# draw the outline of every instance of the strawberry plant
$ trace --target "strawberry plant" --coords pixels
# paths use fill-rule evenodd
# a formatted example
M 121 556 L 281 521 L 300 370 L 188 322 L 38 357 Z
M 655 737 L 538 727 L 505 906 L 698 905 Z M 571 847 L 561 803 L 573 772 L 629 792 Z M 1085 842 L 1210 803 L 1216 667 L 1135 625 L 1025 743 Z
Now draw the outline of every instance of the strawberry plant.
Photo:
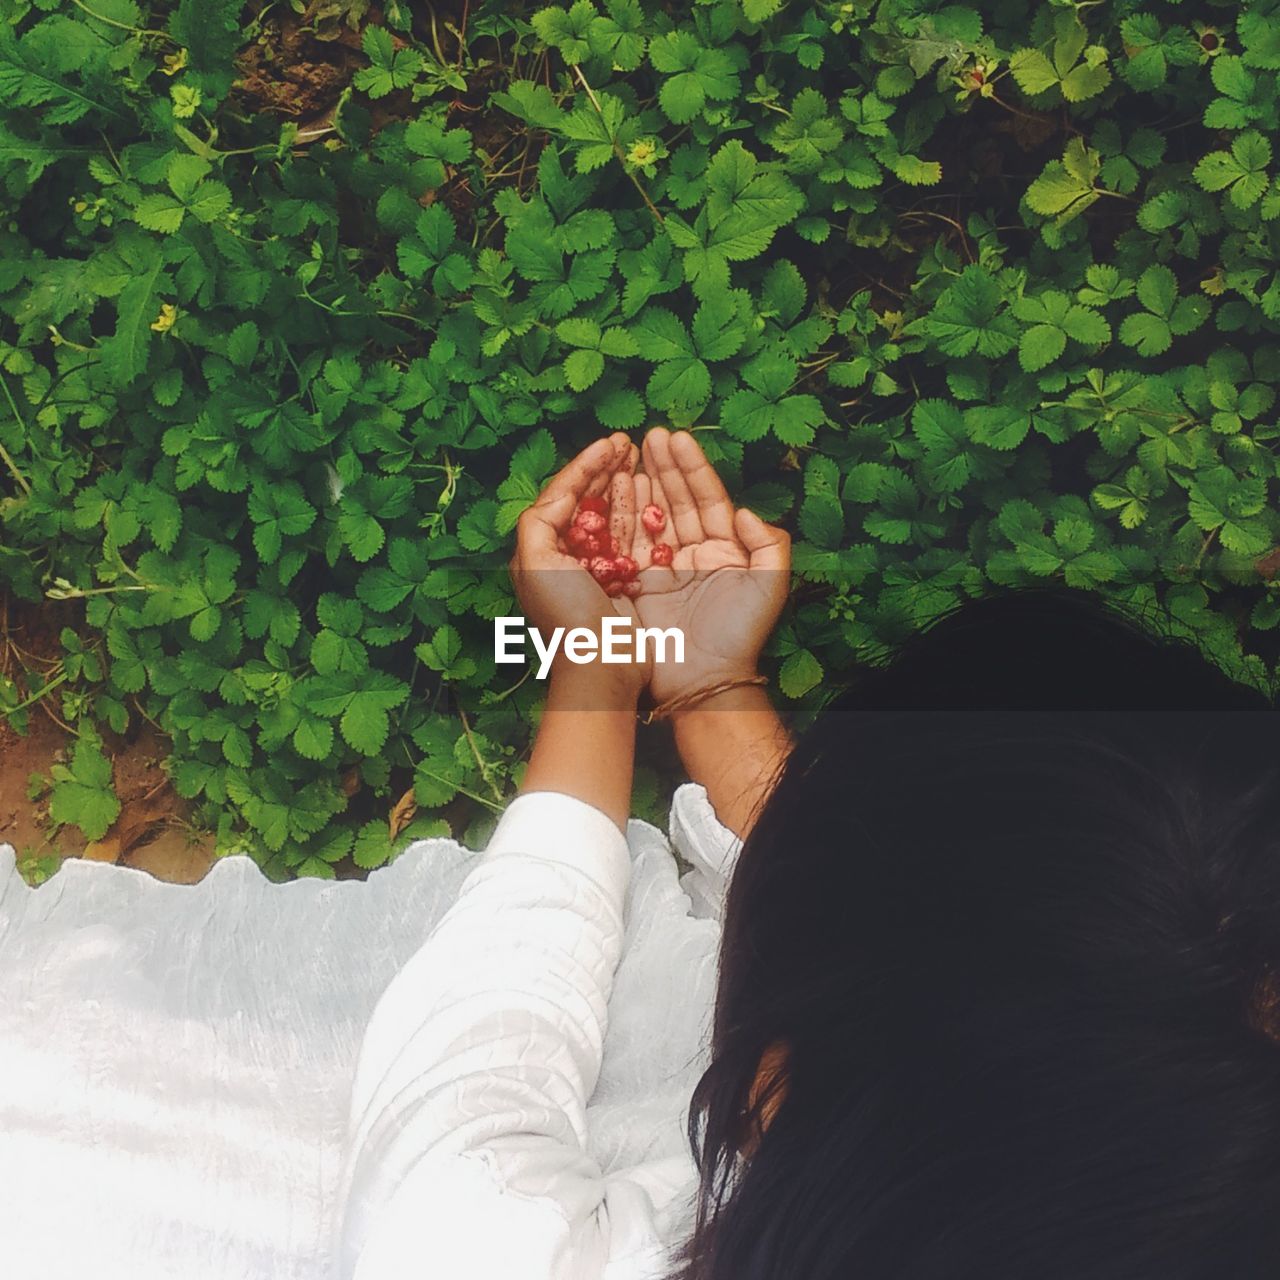
M 1280 7 L 1275 0 L 1113 0 L 1016 4 L 1009 0 L 715 0 L 672 9 L 638 0 L 420 6 L 216 0 L 10 0 L 0 19 L 0 586 L 14 597 L 78 602 L 53 697 L 80 737 L 51 783 L 54 818 L 100 832 L 114 820 L 106 741 L 150 719 L 168 736 L 173 783 L 227 850 L 249 850 L 274 877 L 380 866 L 409 838 L 440 831 L 475 840 L 511 794 L 539 708 L 539 684 L 497 672 L 490 620 L 513 606 L 504 568 L 516 519 L 563 459 L 597 433 L 664 422 L 693 429 L 742 502 L 794 530 L 797 591 L 768 660 L 798 719 L 810 714 L 850 663 L 989 585 L 1061 580 L 1173 618 L 1237 675 L 1267 684 L 1280 654 L 1275 383 L 1280 364 L 1280 183 L 1271 140 L 1280 124 Z M 657 816 L 670 778 L 660 744 L 648 742 L 637 802 Z M 0 708 L 19 729 L 35 691 L 4 688 Z

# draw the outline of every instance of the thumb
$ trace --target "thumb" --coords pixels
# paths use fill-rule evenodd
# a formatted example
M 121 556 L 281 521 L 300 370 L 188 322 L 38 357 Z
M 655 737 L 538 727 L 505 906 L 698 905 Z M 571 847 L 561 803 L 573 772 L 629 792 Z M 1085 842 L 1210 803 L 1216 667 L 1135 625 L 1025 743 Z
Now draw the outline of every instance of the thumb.
M 525 509 L 517 521 L 517 558 L 528 567 L 538 564 L 554 562 L 560 558 L 558 540 L 561 531 L 568 523 L 575 505 L 574 495 L 561 493 L 558 497 L 544 498 Z
M 746 508 L 738 508 L 735 513 L 735 531 L 750 556 L 750 568 L 780 571 L 788 571 L 790 567 L 790 537 L 785 530 L 765 523 L 753 512 Z

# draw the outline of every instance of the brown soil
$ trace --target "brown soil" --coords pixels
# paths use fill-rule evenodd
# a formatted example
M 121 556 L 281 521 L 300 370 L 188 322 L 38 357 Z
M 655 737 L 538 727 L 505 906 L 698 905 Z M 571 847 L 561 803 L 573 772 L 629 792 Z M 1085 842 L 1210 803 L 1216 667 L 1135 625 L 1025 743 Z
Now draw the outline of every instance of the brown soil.
M 240 52 L 235 63 L 241 75 L 232 90 L 236 99 L 245 109 L 310 122 L 330 111 L 358 68 L 368 63 L 360 47 L 360 34 L 343 25 L 333 39 L 320 39 L 297 14 L 287 13 L 264 22 L 260 38 Z
M 67 761 L 75 741 L 62 719 L 60 689 L 28 708 L 24 733 L 5 718 L 0 719 L 0 842 L 13 844 L 20 859 L 81 856 L 138 867 L 166 880 L 190 884 L 200 879 L 213 863 L 213 838 L 190 828 L 187 804 L 174 792 L 161 765 L 168 750 L 162 736 L 138 714 L 125 736 L 104 734 L 105 748 L 113 763 L 113 781 L 122 806 L 119 819 L 101 840 L 90 843 L 75 825 L 52 832 L 48 809 L 48 781 L 53 764 Z M 0 671 L 14 680 L 25 695 L 39 688 L 61 661 L 60 630 L 65 626 L 76 627 L 81 620 L 73 605 L 51 602 L 35 605 L 0 598 Z

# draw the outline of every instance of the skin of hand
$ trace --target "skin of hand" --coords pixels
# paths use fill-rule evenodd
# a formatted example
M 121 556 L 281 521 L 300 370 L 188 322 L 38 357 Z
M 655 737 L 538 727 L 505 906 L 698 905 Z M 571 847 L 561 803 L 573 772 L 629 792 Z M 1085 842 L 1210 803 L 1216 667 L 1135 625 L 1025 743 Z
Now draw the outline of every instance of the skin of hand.
M 755 673 L 759 655 L 785 603 L 789 587 L 790 539 L 785 531 L 768 525 L 747 509 L 735 509 L 723 484 L 691 433 L 652 428 L 643 443 L 643 472 L 634 478 L 634 504 L 637 511 L 652 501 L 668 513 L 668 524 L 658 535 L 650 535 L 638 520 L 634 522 L 634 556 L 641 566 L 642 593 L 635 602 L 640 623 L 647 627 L 681 627 L 685 635 L 685 663 L 656 665 L 649 684 L 654 701 L 665 702 L 686 692 Z M 675 552 L 670 568 L 649 565 L 653 542 L 666 542 Z
M 557 627 L 583 627 L 598 633 L 604 617 L 613 615 L 636 618 L 635 602 L 624 596 L 611 598 L 565 547 L 564 539 L 580 501 L 587 496 L 606 496 L 611 504 L 611 530 L 624 551 L 631 549 L 636 521 L 634 471 L 639 451 L 623 433 L 597 441 L 575 457 L 549 481 L 538 499 L 522 513 L 518 522 L 516 550 L 508 567 L 524 617 L 546 635 Z M 637 689 L 643 688 L 649 676 L 648 665 L 620 664 L 617 670 L 634 677 Z
M 636 511 L 652 500 L 668 512 L 668 525 L 655 539 L 635 523 L 633 556 L 647 566 L 653 541 L 666 541 L 674 549 L 673 566 L 645 568 L 636 610 L 642 626 L 680 627 L 686 635 L 685 663 L 654 664 L 649 690 L 656 703 L 756 673 L 759 654 L 784 605 L 790 581 L 790 538 L 743 508 L 736 510 L 717 474 L 690 433 L 653 428 L 643 443 L 644 472 L 635 478 Z M 747 834 L 793 744 L 763 688 L 743 685 L 717 694 L 671 715 L 676 745 L 690 779 L 703 785 L 720 821 L 741 837 Z
M 549 482 L 537 501 L 519 518 L 516 550 L 509 567 L 524 617 L 546 635 L 558 627 L 584 627 L 598 634 L 606 615 L 634 615 L 633 602 L 624 597 L 610 598 L 564 546 L 563 538 L 580 500 L 588 494 L 611 496 L 613 531 L 624 551 L 631 546 L 636 511 L 633 473 L 639 453 L 626 436 L 620 433 L 590 445 Z M 520 792 L 550 791 L 573 796 L 606 813 L 624 832 L 630 811 L 638 696 L 650 674 L 648 664 L 573 664 L 560 653 L 553 663 L 545 705 Z

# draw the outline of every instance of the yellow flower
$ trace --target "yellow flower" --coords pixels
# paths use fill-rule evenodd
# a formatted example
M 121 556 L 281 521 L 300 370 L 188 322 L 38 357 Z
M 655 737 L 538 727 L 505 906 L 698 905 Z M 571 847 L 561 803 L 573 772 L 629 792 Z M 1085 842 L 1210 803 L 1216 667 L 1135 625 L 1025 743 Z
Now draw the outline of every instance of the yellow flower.
M 635 143 L 630 147 L 627 157 L 628 162 L 639 167 L 645 166 L 652 163 L 657 155 L 657 148 L 652 140 L 642 140 Z
M 167 332 L 172 329 L 178 315 L 177 306 L 167 303 L 162 305 L 158 318 L 149 326 L 151 330 L 162 333 Z

